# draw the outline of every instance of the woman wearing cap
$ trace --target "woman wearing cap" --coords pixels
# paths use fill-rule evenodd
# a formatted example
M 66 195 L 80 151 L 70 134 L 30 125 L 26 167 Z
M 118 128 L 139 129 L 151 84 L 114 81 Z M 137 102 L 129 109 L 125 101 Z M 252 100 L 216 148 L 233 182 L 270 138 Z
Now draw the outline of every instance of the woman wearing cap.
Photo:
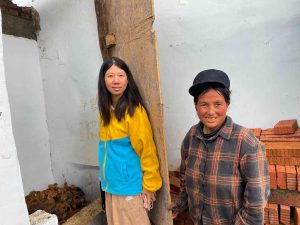
M 192 220 L 195 225 L 200 225 L 204 224 L 211 225 L 240 225 L 244 224 L 255 225 L 264 224 L 263 213 L 270 193 L 269 182 L 268 167 L 265 150 L 259 141 L 255 137 L 251 131 L 233 122 L 231 118 L 227 115 L 227 110 L 230 103 L 230 81 L 226 73 L 222 71 L 213 69 L 209 69 L 199 73 L 195 78 L 189 92 L 194 98 L 195 108 L 200 121 L 199 123 L 191 127 L 183 140 L 181 148 L 181 163 L 180 170 L 181 190 L 179 198 L 172 208 L 174 219 L 178 213 L 188 208 Z

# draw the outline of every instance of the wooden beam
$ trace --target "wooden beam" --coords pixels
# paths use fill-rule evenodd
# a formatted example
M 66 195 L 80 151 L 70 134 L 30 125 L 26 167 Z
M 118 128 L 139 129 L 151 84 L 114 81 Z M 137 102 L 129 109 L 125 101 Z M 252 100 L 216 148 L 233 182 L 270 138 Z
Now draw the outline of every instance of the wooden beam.
M 160 170 L 163 180 L 163 185 L 158 193 L 156 202 L 150 216 L 153 222 L 157 225 L 168 225 L 173 224 L 171 212 L 167 208 L 171 203 L 168 170 L 168 165 L 166 155 L 166 151 L 164 125 L 163 105 L 161 96 L 158 63 L 156 35 L 152 30 L 152 26 L 154 19 L 153 0 L 137 0 L 133 1 L 115 0 L 95 0 L 95 4 L 98 24 L 99 40 L 102 55 L 104 59 L 110 56 L 116 56 L 125 60 L 128 64 L 138 85 L 150 115 L 154 137 L 157 148 L 160 165 Z M 114 45 L 106 46 L 106 36 L 112 34 L 115 36 Z

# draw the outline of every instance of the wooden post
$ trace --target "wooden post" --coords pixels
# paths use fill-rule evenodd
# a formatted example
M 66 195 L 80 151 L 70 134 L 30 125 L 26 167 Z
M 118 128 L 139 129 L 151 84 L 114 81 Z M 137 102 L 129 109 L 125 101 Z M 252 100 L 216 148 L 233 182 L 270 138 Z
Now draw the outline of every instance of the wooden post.
M 131 69 L 134 77 L 140 90 L 150 114 L 150 121 L 151 121 L 160 164 L 160 170 L 163 180 L 163 185 L 158 193 L 156 202 L 150 216 L 155 225 L 169 225 L 173 224 L 171 212 L 167 208 L 171 203 L 167 160 L 166 155 L 166 150 L 164 128 L 164 119 L 160 87 L 157 50 L 156 35 L 152 28 L 154 17 L 153 0 L 137 0 L 133 1 L 115 0 L 95 0 L 95 5 L 97 17 L 99 37 L 99 41 L 103 59 L 105 59 L 110 56 L 116 56 L 125 60 Z M 107 45 L 107 38 L 109 34 L 114 36 L 113 44 Z

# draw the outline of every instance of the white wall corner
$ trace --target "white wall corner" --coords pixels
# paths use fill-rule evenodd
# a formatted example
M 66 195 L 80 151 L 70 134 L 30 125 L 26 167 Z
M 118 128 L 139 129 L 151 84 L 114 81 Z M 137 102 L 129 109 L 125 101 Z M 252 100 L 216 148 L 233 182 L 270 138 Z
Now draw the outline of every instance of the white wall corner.
M 1 225 L 29 225 L 29 218 L 25 201 L 22 181 L 15 143 L 15 142 L 12 130 L 10 108 L 8 98 L 5 78 L 3 53 L 2 32 L 2 17 L 0 12 L 0 85 L 0 113 L 1 111 L 0 120 L 0 184 L 0 211 Z

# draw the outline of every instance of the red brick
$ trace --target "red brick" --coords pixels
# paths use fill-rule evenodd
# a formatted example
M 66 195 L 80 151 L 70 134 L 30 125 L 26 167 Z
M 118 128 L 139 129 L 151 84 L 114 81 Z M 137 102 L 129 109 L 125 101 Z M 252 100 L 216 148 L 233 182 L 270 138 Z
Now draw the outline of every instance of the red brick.
M 19 16 L 19 10 L 17 9 L 9 8 L 8 11 L 10 15 L 15 16 Z
M 277 189 L 277 183 L 276 172 L 275 165 L 268 165 L 269 169 L 270 183 L 271 190 L 272 189 Z
M 270 224 L 279 224 L 278 208 L 278 205 L 276 204 L 269 204 L 269 218 Z
M 280 216 L 280 223 L 289 225 L 290 223 L 290 207 L 288 206 L 283 205 L 279 205 L 279 208 L 280 212 L 279 210 Z
M 287 187 L 287 185 L 286 180 L 287 182 L 286 175 L 285 166 L 280 165 L 276 165 L 277 182 L 277 185 L 279 189 L 286 189 Z
M 170 192 L 171 200 L 171 202 L 175 204 L 178 198 L 179 198 L 179 194 L 177 193 Z
M 295 207 L 293 211 L 293 213 L 295 225 L 300 225 L 300 208 L 296 207 Z
M 300 131 L 299 127 L 298 127 L 293 134 L 275 134 L 274 129 L 270 129 L 262 130 L 261 136 L 276 137 L 299 137 L 300 135 Z
M 31 15 L 23 13 L 22 14 L 21 12 L 20 17 L 25 19 L 29 20 L 33 17 Z
M 274 129 L 273 128 L 270 128 L 262 130 L 261 136 L 264 135 L 274 135 Z
M 268 203 L 264 209 L 264 224 L 269 224 L 270 223 L 269 220 L 268 212 L 269 208 L 268 207 Z
M 300 191 L 300 166 L 296 166 L 297 180 L 297 189 L 299 193 Z
M 261 128 L 251 128 L 252 131 L 256 138 L 257 137 L 259 140 L 260 138 L 260 137 L 262 130 Z
M 0 1 L 0 6 L 7 6 L 8 4 L 8 2 Z
M 172 176 L 171 175 L 169 179 L 170 183 L 170 187 L 171 191 L 178 192 L 180 192 L 180 179 L 176 177 Z
M 297 136 L 294 136 L 295 134 L 292 134 L 288 135 L 268 135 L 260 136 L 260 139 L 258 139 L 262 142 L 269 141 L 278 142 L 282 141 L 284 142 L 288 142 L 299 141 L 300 137 L 299 134 L 296 134 Z
M 268 163 L 268 164 L 272 164 L 288 166 L 300 166 L 300 157 L 278 157 L 272 156 L 274 157 L 267 157 Z
M 268 157 L 276 156 L 281 157 L 291 157 L 298 158 L 296 157 L 300 158 L 300 149 L 266 149 L 266 153 Z
M 187 217 L 185 220 L 185 225 L 193 225 L 193 223 L 190 217 Z
M 187 212 L 180 212 L 177 217 L 173 220 L 173 224 L 176 225 L 192 225 L 189 213 Z
M 23 13 L 30 15 L 32 14 L 32 8 L 30 7 L 23 7 L 22 10 Z
M 177 169 L 173 171 L 169 171 L 169 175 L 172 176 L 174 176 L 178 178 L 180 177 L 180 168 L 177 168 Z
M 300 196 L 299 192 L 295 191 L 282 190 L 276 189 L 278 190 L 272 190 L 269 198 L 268 203 L 276 204 L 280 204 L 288 206 L 299 207 L 300 207 Z
M 274 133 L 277 134 L 291 134 L 295 133 L 295 132 L 298 128 L 297 120 L 295 119 L 291 120 L 283 120 L 278 122 L 274 127 Z
M 287 189 L 290 190 L 295 190 L 297 189 L 296 172 L 295 166 L 286 166 L 286 170 L 287 182 Z
M 263 143 L 266 149 L 275 149 L 277 152 L 279 148 L 280 149 L 285 150 L 286 153 L 290 154 L 290 152 L 293 152 L 289 150 L 293 149 L 300 149 L 300 138 L 299 141 L 288 142 L 284 141 L 272 142 L 274 141 L 264 141 Z

